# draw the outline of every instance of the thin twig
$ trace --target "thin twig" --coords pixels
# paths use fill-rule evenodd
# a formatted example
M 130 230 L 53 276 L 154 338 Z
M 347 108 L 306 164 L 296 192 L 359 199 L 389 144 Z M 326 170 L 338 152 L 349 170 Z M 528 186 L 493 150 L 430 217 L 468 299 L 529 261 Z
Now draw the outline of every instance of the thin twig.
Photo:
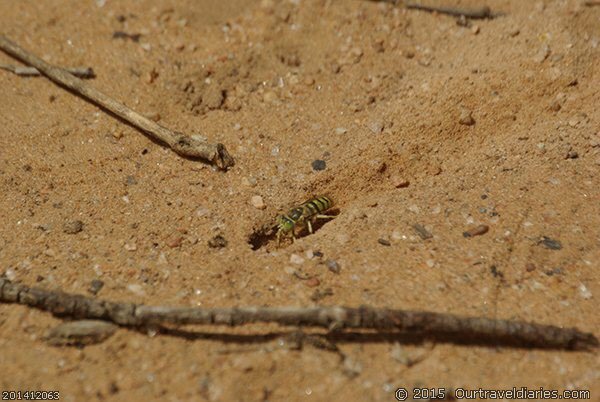
M 487 6 L 483 6 L 475 8 L 442 7 L 434 6 L 430 6 L 407 2 L 404 6 L 408 9 L 412 9 L 449 15 L 459 17 L 463 16 L 467 18 L 476 19 L 486 19 L 495 17 L 496 15 L 492 14 L 491 9 Z
M 207 142 L 199 136 L 188 136 L 178 132 L 174 132 L 141 115 L 110 97 L 95 89 L 85 82 L 62 69 L 51 65 L 20 47 L 4 36 L 0 34 L 0 49 L 12 56 L 37 69 L 54 82 L 73 91 L 116 115 L 142 130 L 152 137 L 168 145 L 172 150 L 181 155 L 189 157 L 200 158 L 210 162 L 223 169 L 233 166 L 234 161 L 222 143 L 212 144 Z
M 0 277 L 0 302 L 21 304 L 50 312 L 56 315 L 79 319 L 99 319 L 130 327 L 171 324 L 178 325 L 223 325 L 236 326 L 259 322 L 277 323 L 281 325 L 305 327 L 320 327 L 339 330 L 343 328 L 358 329 L 392 330 L 428 336 L 453 336 L 477 342 L 483 340 L 507 344 L 520 344 L 537 347 L 582 350 L 594 348 L 600 344 L 594 334 L 582 332 L 575 328 L 567 328 L 508 320 L 498 320 L 481 317 L 462 317 L 457 315 L 428 312 L 395 310 L 383 308 L 316 307 L 310 308 L 286 307 L 193 308 L 160 306 L 149 306 L 105 301 L 83 296 L 29 287 Z
M 0 65 L 0 68 L 13 73 L 20 76 L 39 76 L 44 75 L 34 67 L 30 67 L 9 65 Z M 75 67 L 73 68 L 64 68 L 62 69 L 77 77 L 84 79 L 90 79 L 95 78 L 96 75 L 91 67 Z
M 463 17 L 473 19 L 491 19 L 503 15 L 502 13 L 493 13 L 488 6 L 484 6 L 473 8 L 446 7 L 440 6 L 431 6 L 408 2 L 404 2 L 404 7 L 408 9 L 412 9 L 449 15 L 459 17 Z M 391 3 L 395 5 L 401 3 L 401 0 L 369 0 L 375 2 L 382 2 Z
M 598 0 L 586 0 L 588 1 L 584 1 L 583 5 L 589 7 L 600 6 L 600 1 Z

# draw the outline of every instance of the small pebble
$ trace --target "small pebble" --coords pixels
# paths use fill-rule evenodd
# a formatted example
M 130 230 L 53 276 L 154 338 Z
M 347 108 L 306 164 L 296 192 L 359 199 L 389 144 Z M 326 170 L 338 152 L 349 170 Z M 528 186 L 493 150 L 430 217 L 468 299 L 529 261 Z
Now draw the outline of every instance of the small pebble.
M 378 241 L 379 244 L 386 246 L 390 246 L 392 244 L 389 242 L 390 241 L 382 238 L 379 238 Z
M 99 264 L 95 264 L 92 268 L 94 272 L 97 276 L 102 276 L 103 274 L 102 268 L 101 268 Z
M 532 263 L 527 263 L 525 267 L 527 272 L 533 272 L 536 268 L 536 266 Z
M 546 271 L 545 272 L 545 273 L 547 276 L 560 275 L 564 274 L 563 268 L 557 267 Z
M 124 245 L 124 249 L 128 251 L 136 251 L 137 249 L 137 245 L 134 243 L 127 243 Z
M 341 267 L 337 261 L 329 259 L 327 259 L 325 263 L 329 270 L 330 271 L 335 274 L 339 274 L 341 271 Z
M 305 285 L 309 287 L 316 287 L 320 285 L 320 282 L 318 278 L 314 277 L 311 278 L 305 281 Z
M 406 50 L 402 50 L 401 53 L 405 58 L 410 59 L 414 58 L 416 54 L 414 50 L 412 49 L 404 49 Z
M 423 240 L 425 240 L 433 238 L 433 235 L 422 225 L 418 224 L 414 224 L 412 227 L 420 238 Z
M 480 225 L 476 227 L 475 227 L 464 232 L 463 231 L 463 236 L 466 238 L 482 235 L 488 232 L 489 230 L 489 226 L 485 225 Z
M 550 47 L 546 44 L 544 44 L 533 57 L 533 61 L 537 63 L 542 63 L 550 54 Z
M 304 263 L 304 258 L 296 254 L 291 254 L 290 258 L 290 262 L 297 265 L 300 265 Z
M 562 249 L 562 245 L 560 241 L 549 238 L 550 237 L 543 236 L 539 242 L 538 243 L 545 247 L 545 248 L 553 250 L 558 250 Z
M 131 292 L 138 296 L 143 296 L 146 294 L 145 293 L 142 286 L 139 284 L 130 284 L 125 288 Z
M 209 239 L 207 243 L 210 248 L 222 248 L 226 247 L 228 243 L 226 239 L 221 235 L 217 235 L 210 239 Z
M 580 296 L 585 299 L 590 299 L 592 298 L 592 294 L 590 290 L 582 283 L 581 283 L 578 288 Z
M 555 100 L 550 104 L 549 108 L 551 111 L 558 112 L 562 107 L 559 101 L 557 100 Z
M 368 123 L 367 127 L 369 128 L 372 133 L 377 134 L 381 133 L 383 130 L 383 124 L 380 120 L 376 120 Z
M 151 120 L 155 122 L 157 122 L 161 120 L 161 115 L 157 112 L 153 112 L 148 114 L 147 113 L 146 117 Z
M 175 234 L 174 234 L 166 240 L 166 245 L 171 248 L 175 248 L 180 247 L 184 239 L 184 237 L 177 233 Z
M 242 180 L 242 184 L 245 186 L 253 188 L 254 187 L 257 185 L 257 179 L 252 177 L 243 177 Z
M 470 126 L 475 124 L 475 120 L 472 116 L 472 112 L 466 109 L 462 109 L 461 112 L 459 119 L 459 123 L 465 125 Z
M 350 357 L 345 357 L 342 366 L 342 373 L 349 378 L 354 378 L 360 375 L 363 369 L 362 364 L 358 361 Z
M 565 156 L 565 159 L 575 159 L 579 157 L 578 152 L 573 150 L 569 150 Z
M 266 206 L 264 202 L 262 197 L 258 195 L 254 195 L 256 196 L 252 196 L 251 200 L 251 204 L 256 208 L 261 210 L 266 208 Z
M 224 90 L 215 85 L 209 85 L 206 90 L 202 98 L 203 104 L 205 104 L 207 108 L 212 110 L 220 108 L 224 101 Z
M 411 212 L 417 214 L 420 212 L 420 208 L 417 205 L 413 204 L 409 206 L 408 209 Z
M 263 96 L 263 101 L 266 103 L 275 103 L 278 99 L 278 98 L 275 92 L 271 91 L 267 91 Z
M 393 176 L 391 179 L 391 181 L 392 185 L 396 188 L 405 188 L 409 186 L 410 184 L 410 182 L 404 178 L 400 176 Z
M 198 207 L 198 209 L 196 211 L 196 216 L 200 218 L 201 218 L 208 215 L 210 212 L 210 210 L 208 208 L 204 207 Z
M 181 41 L 176 41 L 174 45 L 175 50 L 180 51 L 184 50 L 185 48 L 185 43 Z
M 104 284 L 105 283 L 101 280 L 97 279 L 93 279 L 91 282 L 89 287 L 87 291 L 94 295 L 95 295 L 103 288 Z
M 335 129 L 335 133 L 339 135 L 346 134 L 348 130 L 346 128 L 342 127 L 338 127 Z
M 44 338 L 50 345 L 57 346 L 74 345 L 81 346 L 95 344 L 102 342 L 114 334 L 119 326 L 105 321 L 95 320 L 81 320 L 63 323 L 51 329 Z
M 43 254 L 49 257 L 54 257 L 56 256 L 56 252 L 55 250 L 51 248 L 48 248 L 43 251 Z
M 335 237 L 338 244 L 342 245 L 346 244 L 350 240 L 350 236 L 346 233 L 338 233 Z
M 14 269 L 12 268 L 7 268 L 4 274 L 6 278 L 10 281 L 14 281 L 16 278 L 16 273 Z
M 67 221 L 63 226 L 63 232 L 69 234 L 74 234 L 78 233 L 82 231 L 84 225 L 82 221 L 78 220 L 73 220 L 71 221 Z
M 499 270 L 498 269 L 495 265 L 493 265 L 490 267 L 490 271 L 492 275 L 496 278 L 503 278 L 504 276 L 503 272 Z
M 137 181 L 134 176 L 128 175 L 126 178 L 126 185 L 128 185 L 128 186 L 137 184 Z
M 311 164 L 313 170 L 317 171 L 321 171 L 326 169 L 326 163 L 325 161 L 320 159 L 315 159 Z

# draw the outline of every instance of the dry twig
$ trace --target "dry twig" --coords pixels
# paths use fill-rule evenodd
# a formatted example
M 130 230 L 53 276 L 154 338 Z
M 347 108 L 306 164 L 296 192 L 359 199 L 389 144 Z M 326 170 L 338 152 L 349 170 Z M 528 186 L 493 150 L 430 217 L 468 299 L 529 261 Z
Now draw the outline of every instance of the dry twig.
M 0 68 L 13 73 L 20 76 L 40 76 L 43 74 L 34 67 L 19 66 L 9 65 L 0 65 Z M 65 68 L 62 69 L 77 77 L 84 79 L 88 79 L 95 78 L 95 73 L 91 67 L 76 67 L 74 68 Z
M 495 17 L 496 15 L 492 14 L 491 9 L 487 6 L 483 6 L 475 8 L 440 7 L 436 6 L 430 6 L 413 3 L 406 3 L 405 6 L 408 9 L 412 9 L 449 15 L 459 17 L 463 17 L 473 19 L 486 19 Z
M 0 302 L 21 304 L 47 311 L 56 315 L 79 319 L 99 319 L 130 327 L 171 324 L 178 325 L 224 325 L 235 326 L 259 322 L 270 322 L 282 325 L 305 327 L 323 327 L 331 330 L 344 328 L 359 329 L 391 330 L 428 336 L 455 337 L 465 341 L 523 345 L 536 347 L 584 350 L 599 346 L 594 334 L 582 332 L 575 328 L 560 328 L 555 326 L 507 320 L 497 320 L 480 317 L 463 317 L 455 315 L 429 312 L 395 310 L 382 308 L 315 307 L 311 308 L 283 307 L 198 308 L 138 305 L 130 303 L 118 303 L 55 291 L 46 290 L 13 283 L 0 277 Z
M 491 19 L 503 15 L 500 13 L 493 13 L 488 6 L 484 6 L 473 8 L 444 7 L 442 6 L 430 6 L 409 2 L 405 2 L 404 7 L 408 9 L 412 9 L 449 15 L 459 17 L 463 17 L 473 19 Z M 402 2 L 399 0 L 371 0 L 369 1 L 391 3 L 396 5 Z
M 168 129 L 147 118 L 92 87 L 88 84 L 63 69 L 53 66 L 23 49 L 4 36 L 0 34 L 0 49 L 12 56 L 35 68 L 54 82 L 71 90 L 125 120 L 136 127 L 142 130 L 152 137 L 168 145 L 172 150 L 181 155 L 189 157 L 201 158 L 223 169 L 233 166 L 234 161 L 222 143 L 212 144 L 195 136 L 191 137 Z

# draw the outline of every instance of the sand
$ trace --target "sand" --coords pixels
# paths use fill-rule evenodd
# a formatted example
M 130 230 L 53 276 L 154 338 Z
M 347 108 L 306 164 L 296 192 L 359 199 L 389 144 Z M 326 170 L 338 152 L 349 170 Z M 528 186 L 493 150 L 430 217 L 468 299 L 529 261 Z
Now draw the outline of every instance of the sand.
M 227 172 L 181 157 L 93 105 L 43 78 L 23 78 L 0 70 L 0 274 L 24 284 L 88 295 L 110 300 L 185 306 L 263 306 L 365 305 L 522 320 L 577 328 L 599 335 L 600 253 L 600 7 L 586 7 L 583 1 L 489 1 L 492 10 L 506 13 L 498 18 L 457 23 L 456 18 L 367 1 L 144 0 L 140 1 L 4 1 L 0 2 L 0 25 L 5 35 L 47 61 L 60 66 L 92 66 L 98 76 L 89 83 L 170 129 L 224 143 L 237 163 Z M 120 330 L 102 342 L 82 348 L 50 345 L 42 338 L 62 320 L 43 312 L 8 304 L 0 305 L 0 390 L 58 390 L 62 400 L 168 401 L 393 400 L 396 387 L 468 388 L 591 389 L 593 399 L 600 395 L 600 364 L 597 353 L 456 344 L 428 339 L 407 345 L 392 337 L 359 336 L 337 342 L 341 355 L 309 344 L 299 350 L 287 335 L 295 329 L 262 324 L 236 328 L 189 327 L 184 334 Z M 275 222 L 276 215 L 312 197 L 326 194 L 336 202 L 335 218 L 321 223 L 313 235 L 303 234 L 293 243 L 257 238 L 262 227 Z M 489 231 L 466 238 L 462 233 L 485 224 Z M 2 52 L 0 64 L 20 64 Z M 462 0 L 451 3 L 475 7 L 481 2 Z

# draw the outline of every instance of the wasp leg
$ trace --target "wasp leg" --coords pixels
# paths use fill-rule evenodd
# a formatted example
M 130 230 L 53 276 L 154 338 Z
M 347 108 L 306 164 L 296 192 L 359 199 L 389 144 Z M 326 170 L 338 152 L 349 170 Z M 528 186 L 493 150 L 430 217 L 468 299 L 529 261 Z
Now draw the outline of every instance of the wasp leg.
M 309 228 L 309 233 L 312 234 L 313 232 L 311 220 L 307 220 L 306 223 L 307 221 L 308 230 Z
M 316 215 L 315 218 L 318 219 L 332 219 L 336 217 L 337 216 L 323 215 Z

